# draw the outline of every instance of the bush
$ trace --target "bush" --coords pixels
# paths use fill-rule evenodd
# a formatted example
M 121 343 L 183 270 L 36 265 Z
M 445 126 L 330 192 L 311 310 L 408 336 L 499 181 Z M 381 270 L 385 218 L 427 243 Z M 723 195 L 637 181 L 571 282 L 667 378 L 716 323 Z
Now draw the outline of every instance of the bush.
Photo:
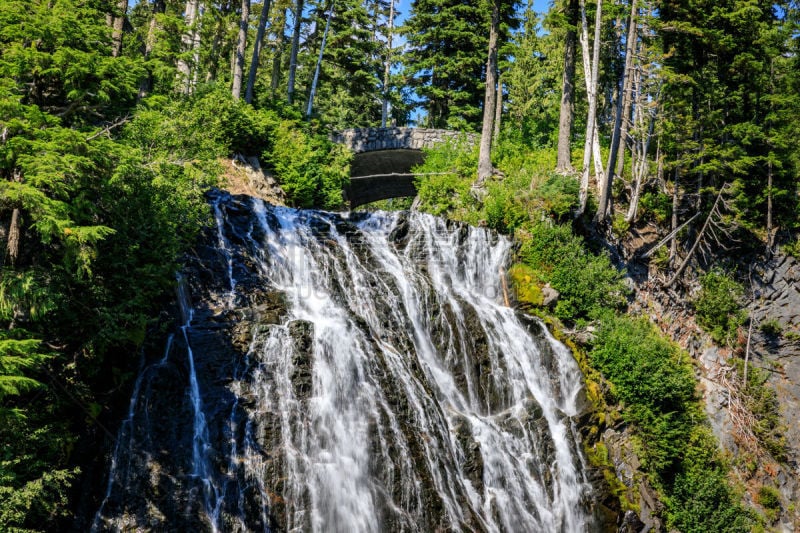
M 539 281 L 542 285 L 548 283 L 561 294 L 553 313 L 562 320 L 574 320 L 598 317 L 605 310 L 625 307 L 627 290 L 623 282 L 623 274 L 615 269 L 606 255 L 594 255 L 588 252 L 582 239 L 573 234 L 570 227 L 540 223 L 518 235 L 522 243 L 519 254 L 523 262 L 536 271 Z
M 745 322 L 747 315 L 741 304 L 744 292 L 742 287 L 730 274 L 715 267 L 700 279 L 702 289 L 694 304 L 698 322 L 712 337 L 718 343 L 732 345 L 736 338 L 737 329 Z
M 639 218 L 643 220 L 650 220 L 655 222 L 660 225 L 665 223 L 671 217 L 672 209 L 672 198 L 668 195 L 662 193 L 650 191 L 646 191 L 642 195 L 639 202 Z
M 783 329 L 779 321 L 773 318 L 762 321 L 759 325 L 759 328 L 765 335 L 770 336 L 776 336 L 780 335 Z
M 709 428 L 702 426 L 695 426 L 692 431 L 680 469 L 672 486 L 668 488 L 668 496 L 666 502 L 668 510 L 667 517 L 670 526 L 684 533 L 737 533 L 747 531 L 752 531 L 757 522 L 753 513 L 743 508 L 740 496 L 730 486 L 726 476 L 727 466 L 720 458 L 716 441 Z
M 263 153 L 264 160 L 272 165 L 278 178 L 292 205 L 307 208 L 311 207 L 332 208 L 339 207 L 343 203 L 342 188 L 349 182 L 349 166 L 352 154 L 343 147 L 332 143 L 326 137 L 305 133 L 295 121 L 282 120 L 272 132 L 272 148 Z
M 607 316 L 603 320 L 590 356 L 594 366 L 600 370 L 613 385 L 615 395 L 625 403 L 624 417 L 637 425 L 643 445 L 644 457 L 647 467 L 662 476 L 667 475 L 680 459 L 691 428 L 691 416 L 695 407 L 695 379 L 686 355 L 674 344 L 662 337 L 647 319 Z
M 694 374 L 687 355 L 660 334 L 650 322 L 643 318 L 616 317 L 609 314 L 603 320 L 590 356 L 592 362 L 612 384 L 614 394 L 624 403 L 623 418 L 634 425 L 644 465 L 665 497 L 668 525 L 684 533 L 731 532 L 748 531 L 755 520 L 739 503 L 740 499 L 730 487 L 726 477 L 727 466 L 721 459 L 716 442 L 709 428 L 695 421 L 704 419 L 695 391 Z
M 781 508 L 780 497 L 780 493 L 776 488 L 765 485 L 760 487 L 757 498 L 759 504 L 766 509 L 777 510 Z
M 578 207 L 579 182 L 572 177 L 565 176 L 557 174 L 552 174 L 540 187 L 534 190 L 534 194 L 540 199 L 543 210 L 556 220 L 560 221 Z

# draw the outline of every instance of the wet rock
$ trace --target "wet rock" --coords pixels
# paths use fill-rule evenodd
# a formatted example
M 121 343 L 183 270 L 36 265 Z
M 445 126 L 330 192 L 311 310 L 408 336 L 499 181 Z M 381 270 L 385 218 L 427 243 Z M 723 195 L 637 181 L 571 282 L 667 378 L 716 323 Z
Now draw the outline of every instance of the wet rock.
M 297 320 L 288 324 L 289 335 L 292 340 L 292 364 L 291 381 L 297 398 L 302 401 L 308 400 L 311 395 L 313 386 L 313 343 L 314 327 L 312 322 Z

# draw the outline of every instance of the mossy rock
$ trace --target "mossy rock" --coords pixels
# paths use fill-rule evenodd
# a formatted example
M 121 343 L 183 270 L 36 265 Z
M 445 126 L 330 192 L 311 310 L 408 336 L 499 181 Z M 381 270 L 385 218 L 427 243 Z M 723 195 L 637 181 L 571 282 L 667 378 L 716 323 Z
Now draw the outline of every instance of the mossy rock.
M 541 307 L 544 300 L 540 284 L 538 271 L 522 263 L 516 263 L 509 270 L 509 274 L 517 299 L 523 306 L 527 305 L 537 307 Z

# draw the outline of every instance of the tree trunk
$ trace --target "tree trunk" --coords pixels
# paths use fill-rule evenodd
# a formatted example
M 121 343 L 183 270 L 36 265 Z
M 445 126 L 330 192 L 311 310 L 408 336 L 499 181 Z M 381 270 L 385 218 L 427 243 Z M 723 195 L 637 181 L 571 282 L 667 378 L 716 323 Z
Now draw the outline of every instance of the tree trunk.
M 768 178 L 767 189 L 767 218 L 766 222 L 767 244 L 767 256 L 771 258 L 773 251 L 774 238 L 773 227 L 773 166 L 770 158 L 767 163 L 768 167 L 767 178 Z
M 608 212 L 610 207 L 613 181 L 616 167 L 616 159 L 620 144 L 621 125 L 624 106 L 622 99 L 629 75 L 628 73 L 632 63 L 634 52 L 634 43 L 636 39 L 636 0 L 631 0 L 631 8 L 626 46 L 625 70 L 623 70 L 619 93 L 612 139 L 606 171 L 605 181 L 601 191 L 599 204 L 595 217 L 595 222 L 602 224 L 607 220 Z
M 582 52 L 587 89 L 588 105 L 587 124 L 581 182 L 579 196 L 579 205 L 576 216 L 582 215 L 585 211 L 588 202 L 589 186 L 589 176 L 593 145 L 597 137 L 596 118 L 598 70 L 599 64 L 600 32 L 602 17 L 602 0 L 598 0 L 597 4 L 595 22 L 595 36 L 591 63 L 588 54 L 588 25 L 586 14 L 585 0 L 580 2 L 582 30 L 581 37 Z M 595 162 L 599 159 L 595 153 Z M 598 174 L 597 179 L 601 179 Z
M 634 60 L 637 53 L 629 54 L 626 50 L 625 67 L 626 76 L 623 86 L 623 94 L 621 99 L 623 115 L 620 132 L 620 142 L 616 160 L 615 175 L 622 176 L 624 169 L 624 162 L 625 152 L 628 145 L 628 133 L 631 126 L 631 106 L 633 99 L 633 76 Z M 635 42 L 638 38 L 638 26 L 636 22 L 636 12 L 635 7 L 637 0 L 631 0 L 632 4 L 629 31 L 628 40 Z M 627 42 L 626 48 L 630 47 Z
M 578 0 L 568 0 L 567 9 L 567 22 L 568 26 L 565 38 L 564 59 L 564 69 L 562 79 L 562 92 L 560 105 L 559 128 L 556 171 L 566 173 L 574 171 L 571 161 L 571 149 L 570 145 L 574 118 L 574 92 L 576 28 L 578 15 Z
M 12 267 L 15 266 L 19 254 L 20 232 L 20 211 L 18 208 L 14 208 L 9 226 L 6 251 Z
M 122 50 L 122 39 L 125 20 L 128 9 L 128 0 L 119 0 L 117 4 L 117 13 L 113 16 L 112 31 L 112 57 L 118 57 Z
M 493 128 L 493 123 L 497 94 L 497 55 L 499 23 L 499 0 L 493 0 L 489 40 L 489 46 L 486 70 L 485 96 L 483 114 L 483 121 L 478 166 L 478 184 L 481 184 L 492 175 L 493 169 L 491 158 L 491 148 Z
M 672 198 L 671 229 L 674 233 L 678 226 L 679 190 L 679 167 L 676 167 L 674 172 Z M 672 267 L 677 256 L 677 234 L 675 234 L 671 240 L 669 256 L 669 266 Z
M 199 6 L 199 0 L 187 0 L 185 8 L 185 19 L 186 31 L 181 35 L 182 49 L 184 55 L 194 51 L 195 37 Z M 177 64 L 179 93 L 190 94 L 192 85 L 192 65 L 183 57 L 179 57 Z
M 254 95 L 254 88 L 261 49 L 263 45 L 263 41 L 271 3 L 270 0 L 262 0 L 263 2 L 257 30 L 257 35 L 254 44 L 245 96 L 245 100 L 248 104 L 251 103 Z
M 387 53 L 384 66 L 383 91 L 381 122 L 381 127 L 386 127 L 389 114 L 389 86 L 390 72 L 393 52 L 392 48 L 393 44 L 394 20 L 394 14 L 395 0 L 390 0 L 390 12 L 388 22 L 387 47 Z
M 323 35 L 318 58 L 316 65 L 308 101 L 306 113 L 306 118 L 310 119 L 312 111 L 312 108 L 318 82 L 328 34 L 330 28 L 330 24 L 333 17 L 334 11 L 335 0 L 332 0 L 327 19 Z
M 493 134 L 492 141 L 495 145 L 498 141 L 500 133 L 502 115 L 503 105 L 503 85 L 502 76 L 498 76 L 495 110 L 493 128 Z
M 297 0 L 294 20 L 291 49 L 287 89 L 287 100 L 289 104 L 293 103 L 295 88 L 295 80 L 299 47 L 301 25 L 304 5 L 304 0 Z
M 235 58 L 232 85 L 232 95 L 234 100 L 240 100 L 244 68 L 246 47 L 247 45 L 247 36 L 249 24 L 250 6 L 250 0 L 242 0 L 241 9 L 241 17 L 239 23 L 239 29 L 235 54 Z
M 284 9 L 280 17 L 280 21 L 278 25 L 280 29 L 277 36 L 273 57 L 272 73 L 270 86 L 273 98 L 276 96 L 277 90 L 280 83 L 280 79 L 283 56 L 283 51 L 286 37 L 285 35 L 287 19 L 286 14 L 288 9 Z
M 152 7 L 152 13 L 148 28 L 148 32 L 146 38 L 144 52 L 144 60 L 147 61 L 152 53 L 156 42 L 156 33 L 158 26 L 157 16 L 165 11 L 165 4 L 164 0 L 154 0 Z M 148 95 L 152 89 L 153 79 L 152 72 L 148 69 L 147 75 L 141 80 L 139 89 L 138 98 L 140 100 Z

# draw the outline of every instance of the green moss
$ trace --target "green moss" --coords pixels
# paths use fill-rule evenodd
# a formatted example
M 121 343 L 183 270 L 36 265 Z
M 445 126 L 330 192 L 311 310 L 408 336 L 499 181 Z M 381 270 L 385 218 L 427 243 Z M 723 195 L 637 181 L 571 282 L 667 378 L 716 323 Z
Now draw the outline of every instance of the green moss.
M 541 306 L 543 302 L 543 297 L 541 289 L 538 282 L 539 276 L 535 270 L 525 264 L 517 263 L 512 266 L 509 270 L 509 276 L 518 301 L 524 306 L 528 305 L 533 306 Z

